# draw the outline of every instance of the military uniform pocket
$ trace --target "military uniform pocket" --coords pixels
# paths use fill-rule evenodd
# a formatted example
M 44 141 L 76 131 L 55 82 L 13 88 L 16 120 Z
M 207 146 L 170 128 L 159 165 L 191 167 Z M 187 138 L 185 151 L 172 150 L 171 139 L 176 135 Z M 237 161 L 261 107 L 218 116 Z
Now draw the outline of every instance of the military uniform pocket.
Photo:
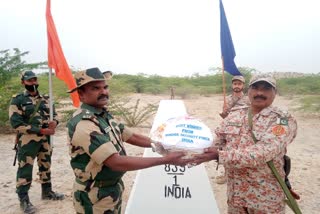
M 28 117 L 32 115 L 35 109 L 35 107 L 32 103 L 28 103 L 24 105 L 22 105 L 22 106 L 24 113 L 25 111 L 25 116 L 26 116 Z
M 122 192 L 116 187 L 119 185 L 114 185 L 116 186 L 106 187 L 93 187 L 88 194 L 90 200 L 93 205 L 102 206 L 107 206 L 104 208 L 114 208 L 114 206 L 116 206 L 119 201 L 121 197 Z

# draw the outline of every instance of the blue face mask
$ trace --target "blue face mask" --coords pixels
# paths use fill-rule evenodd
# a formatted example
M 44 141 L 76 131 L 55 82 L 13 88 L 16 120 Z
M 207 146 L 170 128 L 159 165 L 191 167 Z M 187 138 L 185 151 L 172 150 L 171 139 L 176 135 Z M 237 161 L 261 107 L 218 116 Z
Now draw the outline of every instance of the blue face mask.
M 30 92 L 33 92 L 37 91 L 37 90 L 39 86 L 38 84 L 33 84 L 35 85 L 25 85 L 26 90 Z

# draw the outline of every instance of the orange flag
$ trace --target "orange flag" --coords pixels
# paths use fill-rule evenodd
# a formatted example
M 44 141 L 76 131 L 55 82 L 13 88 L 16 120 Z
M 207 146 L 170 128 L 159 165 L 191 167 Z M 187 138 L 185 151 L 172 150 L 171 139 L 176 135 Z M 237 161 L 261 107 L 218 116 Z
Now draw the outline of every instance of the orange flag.
M 64 56 L 57 32 L 55 26 L 51 13 L 51 1 L 47 0 L 46 13 L 47 30 L 48 44 L 48 65 L 49 67 L 54 69 L 57 77 L 62 80 L 67 84 L 69 90 L 74 88 L 76 87 L 76 83 L 73 77 L 67 62 Z M 77 92 L 76 91 L 72 93 L 71 92 L 71 96 L 73 101 L 73 106 L 78 107 L 80 103 L 79 97 Z

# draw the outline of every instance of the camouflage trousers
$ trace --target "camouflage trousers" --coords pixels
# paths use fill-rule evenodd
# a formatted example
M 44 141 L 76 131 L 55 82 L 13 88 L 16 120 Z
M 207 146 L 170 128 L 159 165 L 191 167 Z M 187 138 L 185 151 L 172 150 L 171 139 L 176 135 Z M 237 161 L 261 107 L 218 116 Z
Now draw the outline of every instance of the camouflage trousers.
M 39 171 L 38 173 L 39 177 L 41 183 L 51 183 L 51 171 L 50 173 L 52 151 L 49 140 L 49 137 L 32 134 L 27 135 L 23 134 L 19 139 L 18 146 L 18 156 L 17 154 L 18 162 L 18 167 L 16 181 L 16 191 L 19 195 L 19 193 L 27 193 L 30 188 L 32 180 L 33 164 L 36 157 Z
M 284 203 L 280 203 L 279 206 L 275 207 L 269 207 L 271 208 L 267 211 L 263 211 L 251 208 L 242 207 L 238 207 L 232 206 L 229 202 L 228 207 L 228 214 L 272 214 L 270 213 L 277 214 L 284 214 L 285 212 L 285 207 Z
M 96 187 L 94 186 L 88 191 L 85 190 L 86 186 L 83 184 L 81 184 L 75 180 L 73 188 L 73 203 L 77 214 L 121 214 L 122 194 L 124 189 L 124 185 L 122 181 L 119 182 L 112 186 L 104 187 Z

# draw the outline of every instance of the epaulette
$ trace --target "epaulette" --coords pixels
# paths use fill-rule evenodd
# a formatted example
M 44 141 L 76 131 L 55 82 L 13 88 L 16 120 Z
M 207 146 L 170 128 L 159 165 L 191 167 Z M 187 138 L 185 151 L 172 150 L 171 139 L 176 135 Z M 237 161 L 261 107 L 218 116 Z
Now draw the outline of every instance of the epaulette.
M 82 119 L 87 120 L 92 120 L 96 117 L 93 112 L 92 112 L 88 110 L 83 110 L 82 115 L 83 113 L 82 118 Z
M 12 98 L 15 98 L 24 94 L 25 93 L 20 93 L 12 95 Z
M 273 112 L 277 114 L 281 117 L 289 117 L 290 115 L 288 111 L 286 110 L 284 110 L 278 107 L 273 107 L 272 109 L 272 113 Z
M 277 124 L 281 125 L 285 125 L 286 127 L 288 124 L 288 118 L 292 117 L 291 116 L 288 111 L 282 109 L 278 107 L 273 107 L 272 109 L 272 113 L 273 112 L 277 114 Z
M 89 120 L 93 122 L 93 123 L 99 127 L 102 133 L 105 133 L 105 131 L 101 128 L 98 120 L 95 114 L 92 112 L 88 110 L 83 110 L 83 114 L 82 119 L 85 120 Z
M 46 99 L 49 99 L 51 97 L 47 94 L 43 94 L 42 96 Z

